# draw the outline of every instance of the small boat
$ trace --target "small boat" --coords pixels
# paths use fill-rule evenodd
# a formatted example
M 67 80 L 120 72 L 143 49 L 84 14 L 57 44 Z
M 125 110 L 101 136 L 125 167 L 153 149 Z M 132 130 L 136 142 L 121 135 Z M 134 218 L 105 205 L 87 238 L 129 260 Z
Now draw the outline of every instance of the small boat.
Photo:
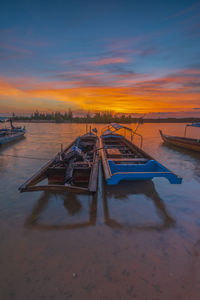
M 86 192 L 95 192 L 97 187 L 98 168 L 99 162 L 99 140 L 96 134 L 90 132 L 79 137 L 74 141 L 63 151 L 63 149 L 51 160 L 47 163 L 35 174 L 29 179 L 19 188 L 20 192 L 37 191 L 63 191 Z
M 24 128 L 20 127 L 15 127 L 12 122 L 12 118 L 0 117 L 0 122 L 5 122 L 9 120 L 10 122 L 10 128 L 4 128 L 0 129 L 0 145 L 6 144 L 15 140 L 17 140 L 21 138 L 25 135 L 26 131 L 25 126 Z
M 135 131 L 125 126 L 113 123 L 102 130 L 101 140 L 102 156 L 102 160 L 104 172 L 107 184 L 111 185 L 115 185 L 124 180 L 147 180 L 152 179 L 155 177 L 164 177 L 168 179 L 170 183 L 175 184 L 179 184 L 182 182 L 182 178 L 178 176 L 142 150 L 143 137 Z M 131 140 L 129 140 L 122 135 L 116 133 L 119 129 L 123 129 L 131 134 Z M 138 135 L 141 140 L 140 148 L 133 143 L 133 139 L 134 135 Z
M 194 123 L 192 124 L 187 124 L 185 128 L 185 130 L 184 137 L 173 136 L 162 134 L 164 133 L 160 130 L 159 130 L 161 137 L 165 143 L 180 147 L 185 149 L 192 150 L 198 152 L 200 152 L 200 139 L 198 139 L 190 138 L 186 137 L 186 131 L 188 127 L 189 126 L 196 127 L 200 127 L 200 123 Z

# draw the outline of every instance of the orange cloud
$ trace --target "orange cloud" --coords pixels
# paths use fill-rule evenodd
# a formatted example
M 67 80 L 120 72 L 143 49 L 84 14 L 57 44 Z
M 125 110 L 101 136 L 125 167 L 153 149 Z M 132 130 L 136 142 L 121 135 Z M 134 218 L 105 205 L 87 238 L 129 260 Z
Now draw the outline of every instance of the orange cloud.
M 73 81 L 68 80 L 64 81 L 59 81 L 43 82 L 37 78 L 7 79 L 3 77 L 0 81 L 0 108 L 2 112 L 9 109 L 13 111 L 19 110 L 28 111 L 34 111 L 36 108 L 45 111 L 54 110 L 64 110 L 68 108 L 86 110 L 96 110 L 103 111 L 107 110 L 116 112 L 133 113 L 165 112 L 190 111 L 195 107 L 199 107 L 200 88 L 199 90 L 200 75 L 198 70 L 189 69 L 181 71 L 165 77 L 147 80 L 145 76 L 133 74 L 123 76 L 113 75 L 111 80 L 107 82 L 101 80 L 98 72 L 92 76 L 82 76 L 81 80 Z
M 125 63 L 129 61 L 127 60 L 129 59 L 120 57 L 117 57 L 113 58 L 105 58 L 94 61 L 91 62 L 91 64 L 98 66 L 112 64 Z
M 198 97 L 196 93 L 190 93 L 188 102 L 188 94 L 182 94 L 175 90 L 164 91 L 160 91 L 159 88 L 146 92 L 136 88 L 124 87 L 117 88 L 113 87 L 81 87 L 80 88 L 60 89 L 38 90 L 30 90 L 29 93 L 32 97 L 47 98 L 56 99 L 57 101 L 70 102 L 84 110 L 111 110 L 117 112 L 131 113 L 132 112 L 142 113 L 146 112 L 171 111 L 176 111 L 182 109 L 191 109 L 198 104 L 197 97 Z

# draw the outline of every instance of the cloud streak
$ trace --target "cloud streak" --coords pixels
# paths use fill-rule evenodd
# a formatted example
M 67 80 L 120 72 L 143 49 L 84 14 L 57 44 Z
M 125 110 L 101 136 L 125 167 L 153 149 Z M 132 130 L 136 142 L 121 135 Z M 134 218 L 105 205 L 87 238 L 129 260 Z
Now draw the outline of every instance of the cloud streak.
M 103 85 L 101 78 L 101 73 L 89 73 L 81 74 L 75 76 L 75 80 L 63 81 L 43 81 L 33 77 L 17 79 L 13 78 L 1 78 L 0 85 L 0 99 L 6 99 L 13 98 L 13 103 L 18 104 L 23 99 L 23 106 L 30 110 L 31 104 L 36 100 L 45 111 L 46 101 L 51 101 L 47 108 L 54 110 L 59 107 L 86 110 L 111 110 L 115 112 L 144 113 L 155 112 L 159 111 L 162 112 L 186 110 L 190 111 L 198 108 L 200 95 L 200 70 L 190 68 L 179 71 L 175 73 L 171 72 L 168 76 L 151 79 L 142 78 L 142 74 L 130 74 L 131 77 L 112 75 L 108 84 Z M 31 107 L 34 111 L 35 104 Z
M 113 57 L 109 58 L 103 58 L 95 61 L 91 61 L 91 64 L 96 66 L 100 66 L 114 64 L 123 64 L 128 62 L 128 59 L 123 57 L 116 57 L 112 58 Z

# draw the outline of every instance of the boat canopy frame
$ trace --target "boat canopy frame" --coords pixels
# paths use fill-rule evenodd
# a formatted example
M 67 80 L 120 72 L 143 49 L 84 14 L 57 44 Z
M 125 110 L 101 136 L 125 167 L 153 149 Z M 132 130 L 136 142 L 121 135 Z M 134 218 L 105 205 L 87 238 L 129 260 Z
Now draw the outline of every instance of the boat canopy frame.
M 198 123 L 186 124 L 184 132 L 184 137 L 186 137 L 187 128 L 190 127 L 200 127 L 200 122 L 196 122 Z
M 143 143 L 143 136 L 140 134 L 135 131 L 137 130 L 134 130 L 129 127 L 116 123 L 112 123 L 102 128 L 101 133 L 103 135 L 108 134 L 112 134 L 118 131 L 119 130 L 124 129 L 125 131 L 129 131 L 131 134 L 131 142 L 133 142 L 133 138 L 135 134 L 136 135 L 140 137 L 140 147 L 138 148 L 142 149 Z

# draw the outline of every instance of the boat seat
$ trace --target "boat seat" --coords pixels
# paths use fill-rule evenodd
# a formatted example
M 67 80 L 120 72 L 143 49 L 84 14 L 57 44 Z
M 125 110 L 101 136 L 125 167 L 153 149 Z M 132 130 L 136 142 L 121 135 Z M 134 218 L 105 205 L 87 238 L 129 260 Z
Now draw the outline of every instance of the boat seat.
M 118 148 L 110 148 L 106 149 L 108 155 L 121 155 L 121 153 Z

